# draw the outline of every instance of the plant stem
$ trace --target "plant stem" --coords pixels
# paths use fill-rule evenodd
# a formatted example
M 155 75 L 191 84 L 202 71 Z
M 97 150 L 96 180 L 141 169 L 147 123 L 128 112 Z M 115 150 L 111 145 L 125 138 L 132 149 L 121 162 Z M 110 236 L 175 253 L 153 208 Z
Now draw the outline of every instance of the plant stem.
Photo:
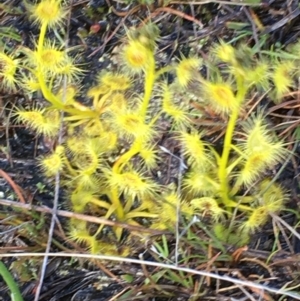
M 145 73 L 144 95 L 141 109 L 140 113 L 143 117 L 145 122 L 148 107 L 151 97 L 155 80 L 155 60 L 153 55 L 149 60 L 149 66 Z M 136 139 L 128 151 L 123 154 L 114 164 L 112 170 L 116 173 L 120 173 L 123 167 L 132 157 L 138 153 L 140 149 L 141 143 L 140 139 Z M 124 219 L 124 209 L 119 199 L 117 190 L 113 189 L 111 195 L 111 200 L 112 204 L 116 207 L 116 214 L 119 221 Z
M 9 289 L 11 293 L 11 301 L 23 301 L 23 299 L 21 294 L 19 288 L 13 278 L 11 274 L 6 267 L 2 261 L 0 261 L 0 274 L 9 288 Z
M 227 126 L 224 143 L 223 150 L 219 165 L 218 175 L 220 183 L 220 192 L 222 200 L 225 206 L 231 207 L 237 204 L 230 199 L 229 192 L 228 180 L 227 176 L 227 168 L 231 147 L 233 135 L 236 124 L 239 114 L 241 105 L 246 97 L 247 87 L 245 86 L 243 78 L 241 76 L 237 76 L 236 83 L 237 81 L 237 91 L 238 91 L 236 96 L 237 106 L 232 112 Z
M 117 220 L 120 221 L 122 221 L 124 218 L 124 211 L 123 206 L 120 201 L 117 190 L 116 189 L 112 189 L 111 193 L 111 197 L 110 199 L 113 205 L 116 209 Z
M 138 153 L 140 149 L 140 145 L 141 143 L 139 139 L 132 144 L 132 145 L 130 149 L 121 156 L 118 159 L 114 164 L 112 170 L 116 173 L 120 172 L 125 163 L 129 161 L 132 157 Z
M 228 191 L 227 168 L 228 161 L 231 147 L 231 143 L 234 129 L 235 127 L 236 121 L 238 117 L 239 111 L 237 108 L 231 115 L 227 126 L 224 143 L 223 150 L 219 166 L 218 174 L 220 182 L 220 192 L 223 202 L 225 206 L 229 206 L 230 202 L 229 198 Z
M 149 66 L 148 68 L 145 72 L 145 77 L 144 94 L 141 111 L 141 114 L 145 120 L 149 103 L 150 101 L 156 76 L 155 69 L 155 60 L 153 55 L 149 60 Z
M 143 118 L 145 123 L 145 121 L 148 107 L 150 101 L 156 76 L 155 69 L 155 60 L 153 55 L 149 60 L 149 66 L 145 73 L 144 95 L 141 108 L 140 113 Z M 114 172 L 120 172 L 122 165 L 123 165 L 127 162 L 135 155 L 139 152 L 140 148 L 140 143 L 141 145 L 140 139 L 137 139 L 132 145 L 129 150 L 122 155 L 114 164 L 113 169 Z
M 35 74 L 37 78 L 42 92 L 47 101 L 49 101 L 55 108 L 59 109 L 63 109 L 64 105 L 53 94 L 49 89 L 47 86 L 41 66 L 41 65 L 40 61 L 37 66 L 37 72 L 35 72 Z M 41 59 L 42 53 L 44 46 L 45 37 L 47 29 L 47 23 L 42 23 L 40 30 L 40 32 L 37 47 L 37 52 L 39 59 Z
M 37 50 L 39 57 L 41 54 L 43 49 L 44 43 L 47 27 L 47 23 L 43 23 L 40 29 L 39 39 L 38 40 Z

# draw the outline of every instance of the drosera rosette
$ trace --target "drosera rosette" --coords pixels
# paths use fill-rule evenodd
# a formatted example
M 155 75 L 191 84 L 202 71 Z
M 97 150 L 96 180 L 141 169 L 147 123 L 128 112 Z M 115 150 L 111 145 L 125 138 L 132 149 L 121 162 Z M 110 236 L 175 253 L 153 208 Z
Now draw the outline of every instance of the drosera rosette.
M 90 187 L 86 187 L 80 183 L 74 183 L 74 188 L 70 190 L 70 198 L 72 207 L 76 212 L 83 213 L 85 212 L 95 214 L 104 218 L 108 219 L 116 217 L 118 221 L 126 222 L 126 223 L 134 225 L 140 225 L 137 219 L 150 218 L 157 218 L 158 214 L 152 212 L 141 206 L 142 202 L 145 198 L 153 197 L 154 191 L 146 177 L 142 178 L 142 174 L 132 171 L 125 172 L 122 174 L 117 174 L 117 182 L 105 184 L 105 180 L 103 178 L 108 176 L 105 168 L 101 168 L 102 175 L 98 186 Z M 113 228 L 117 238 L 120 239 L 123 231 L 121 227 Z M 100 225 L 97 231 L 99 235 L 103 229 L 104 225 Z
M 270 60 L 263 58 L 261 66 L 256 56 L 256 52 L 246 45 L 235 47 L 222 42 L 212 51 L 211 60 L 207 65 L 209 69 L 208 75 L 205 80 L 201 74 L 194 75 L 193 80 L 198 82 L 199 86 L 195 91 L 196 100 L 201 105 L 209 104 L 215 114 L 223 116 L 227 120 L 225 134 L 221 151 L 215 146 L 205 141 L 210 139 L 205 137 L 205 130 L 201 129 L 195 130 L 190 127 L 180 132 L 177 139 L 180 144 L 183 158 L 189 166 L 182 179 L 182 192 L 197 214 L 211 217 L 212 224 L 219 223 L 219 219 L 223 221 L 233 217 L 233 209 L 243 222 L 243 232 L 245 237 L 253 232 L 267 222 L 270 213 L 280 211 L 283 207 L 283 201 L 286 197 L 285 192 L 278 200 L 259 202 L 258 199 L 263 200 L 264 196 L 257 197 L 258 192 L 251 187 L 256 183 L 256 187 L 260 187 L 260 180 L 270 168 L 274 168 L 277 164 L 283 161 L 286 144 L 270 128 L 265 117 L 265 113 L 261 111 L 251 115 L 239 126 L 240 118 L 244 113 L 245 105 L 248 95 L 252 89 L 259 91 L 270 86 L 271 74 Z M 217 69 L 213 62 L 221 62 L 226 64 Z M 233 222 L 236 233 L 240 225 L 240 221 Z M 247 62 L 243 62 L 243 55 L 250 58 Z M 195 65 L 191 70 L 195 73 Z M 185 87 L 188 87 L 188 79 Z
M 39 134 L 55 137 L 63 121 L 64 136 L 63 144 L 56 147 L 53 153 L 41 159 L 41 166 L 47 176 L 53 176 L 58 172 L 62 173 L 62 184 L 68 193 L 69 203 L 74 212 L 94 214 L 99 217 L 135 225 L 146 224 L 159 229 L 171 229 L 185 217 L 189 218 L 196 214 L 200 216 L 209 216 L 214 224 L 232 217 L 232 207 L 236 208 L 249 233 L 257 229 L 251 226 L 254 214 L 261 217 L 261 224 L 267 220 L 262 208 L 269 212 L 278 212 L 281 207 L 280 201 L 274 199 L 276 193 L 251 191 L 248 199 L 239 196 L 265 173 L 268 168 L 273 167 L 283 159 L 283 143 L 268 130 L 263 118 L 253 118 L 243 129 L 243 135 L 235 129 L 251 88 L 266 86 L 262 79 L 267 65 L 259 69 L 253 56 L 249 65 L 241 63 L 241 54 L 254 55 L 250 47 L 236 49 L 224 43 L 212 53 L 225 63 L 224 69 L 213 67 L 205 79 L 199 71 L 205 62 L 196 57 L 186 58 L 182 57 L 178 64 L 159 68 L 155 57 L 156 43 L 158 36 L 157 28 L 152 24 L 128 32 L 128 39 L 121 52 L 122 65 L 117 72 L 106 71 L 100 73 L 94 86 L 88 90 L 86 97 L 91 99 L 88 105 L 76 100 L 78 81 L 82 74 L 70 52 L 64 45 L 46 38 L 47 30 L 59 30 L 67 16 L 66 4 L 59 0 L 43 0 L 29 7 L 33 20 L 40 28 L 39 38 L 33 50 L 24 51 L 28 67 L 21 75 L 28 76 L 27 89 L 31 94 L 39 90 L 49 105 L 42 109 L 37 108 L 26 113 L 21 109 L 16 113 L 17 118 Z M 154 175 L 159 158 L 157 150 L 158 139 L 165 134 L 158 124 L 163 113 L 168 117 L 172 135 L 182 155 L 182 159 L 188 166 L 181 180 L 180 187 L 167 189 L 157 182 Z M 209 142 L 204 127 L 191 125 L 191 115 L 190 98 L 181 103 L 177 93 L 179 89 L 194 95 L 201 104 L 209 104 L 216 114 L 224 116 L 228 121 L 223 145 L 217 148 Z M 76 224 L 73 219 L 70 223 L 70 237 L 85 245 L 93 253 L 103 252 L 105 245 L 102 238 L 105 234 L 104 224 L 92 226 L 85 222 Z M 255 152 L 251 147 L 260 139 L 265 150 L 269 154 L 261 159 L 263 163 L 253 167 L 251 176 L 247 175 L 250 158 Z M 111 228 L 111 233 L 118 242 L 124 237 L 122 227 Z M 161 77 L 168 71 L 175 73 L 174 83 L 168 84 Z M 51 122 L 55 129 L 45 127 L 44 123 L 55 117 L 57 113 L 57 122 Z M 152 99 L 159 102 L 160 112 L 153 111 L 151 105 Z M 144 83 L 134 95 L 135 85 L 138 81 Z M 251 80 L 246 80 L 247 71 L 252 72 Z M 255 72 L 260 74 L 260 80 L 255 83 Z M 287 199 L 284 191 L 281 199 Z M 255 138 L 254 131 L 261 136 Z M 61 84 L 64 77 L 66 85 Z M 192 111 L 194 117 L 198 112 Z

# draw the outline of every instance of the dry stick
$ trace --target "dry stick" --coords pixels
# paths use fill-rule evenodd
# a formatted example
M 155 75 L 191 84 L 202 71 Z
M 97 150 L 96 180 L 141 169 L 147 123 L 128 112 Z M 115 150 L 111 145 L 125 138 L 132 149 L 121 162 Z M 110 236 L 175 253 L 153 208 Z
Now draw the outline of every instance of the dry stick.
M 197 30 L 196 23 L 193 22 L 193 29 L 194 37 L 196 40 L 197 36 Z M 195 17 L 195 13 L 194 6 L 190 4 L 189 5 L 191 12 L 192 15 L 194 19 Z
M 288 247 L 291 254 L 295 253 L 294 252 L 294 249 L 290 242 L 290 241 L 287 234 L 286 233 L 286 232 L 280 222 L 279 222 L 275 220 L 275 222 L 277 225 L 277 226 L 281 232 L 286 244 Z
M 178 185 L 177 192 L 178 198 L 176 206 L 176 234 L 175 253 L 175 262 L 176 266 L 178 265 L 179 253 L 180 233 L 180 229 L 179 227 L 180 223 L 181 209 L 180 205 L 181 198 L 179 197 L 181 193 L 182 179 L 183 173 L 186 168 L 182 157 L 182 153 L 181 151 L 180 156 L 178 171 Z
M 118 298 L 124 294 L 124 293 L 130 289 L 130 287 L 125 287 L 124 289 L 115 295 L 110 299 L 107 301 L 113 301 L 118 300 Z
M 253 301 L 257 301 L 243 286 L 239 285 L 236 286 L 249 298 L 249 300 Z M 258 295 L 261 296 L 261 294 Z
M 182 175 L 184 171 L 187 167 L 184 163 L 182 157 L 182 153 L 179 157 L 175 155 L 170 151 L 164 147 L 163 146 L 159 146 L 161 150 L 167 153 L 172 157 L 176 158 L 179 162 L 178 171 L 178 180 L 177 193 L 178 197 L 180 194 L 181 190 Z M 179 230 L 180 212 L 180 197 L 179 196 L 178 199 L 176 205 L 176 234 L 175 253 L 175 262 L 176 266 L 178 265 L 179 251 L 179 243 L 180 237 L 184 234 L 180 234 Z M 193 221 L 187 226 L 189 227 L 192 225 Z
M 300 300 L 300 294 L 296 292 L 290 291 L 289 292 L 288 288 L 284 289 L 279 289 L 250 281 L 242 280 L 227 276 L 223 276 L 218 274 L 204 271 L 200 271 L 178 266 L 150 261 L 141 260 L 137 259 L 120 257 L 114 256 L 98 255 L 88 254 L 66 253 L 21 253 L 16 255 L 19 257 L 40 257 L 44 256 L 53 257 L 65 257 L 95 259 L 111 261 L 115 261 L 123 263 L 125 262 L 128 263 L 144 265 L 159 267 L 163 269 L 167 269 L 174 270 L 201 276 L 208 277 L 233 283 L 237 285 L 240 285 L 248 287 L 252 290 L 255 289 L 271 292 L 276 294 L 288 296 L 294 298 L 294 300 Z M 5 253 L 0 255 L 0 257 L 12 257 L 16 254 L 9 254 Z
M 25 200 L 20 190 L 20 186 L 19 188 L 18 186 L 11 178 L 8 174 L 1 169 L 0 170 L 0 176 L 1 176 L 10 184 L 14 191 L 17 195 L 21 203 L 26 204 Z
M 294 99 L 296 100 L 287 101 L 271 107 L 272 108 L 268 109 L 268 114 L 275 111 L 281 109 L 279 108 L 284 108 L 288 106 L 288 105 L 292 105 L 295 104 L 295 106 L 291 107 L 287 107 L 290 108 L 295 108 L 299 107 L 299 99 Z M 286 96 L 293 96 L 292 94 L 294 93 L 290 93 Z M 297 95 L 299 92 L 300 91 L 297 91 Z
M 157 289 L 159 291 L 162 289 L 160 288 L 158 283 L 156 282 L 155 281 L 152 277 L 152 275 L 155 275 L 155 271 L 154 273 L 152 270 L 151 275 L 150 275 L 145 265 L 143 264 L 141 264 L 141 266 L 145 279 L 148 279 L 150 283 L 151 283 L 153 287 Z M 141 255 L 139 257 L 142 261 L 142 255 Z
M 40 277 L 37 286 L 34 301 L 39 301 L 39 299 L 44 278 L 45 278 L 46 270 L 48 262 L 48 258 L 49 258 L 48 254 L 50 251 L 55 224 L 58 204 L 59 195 L 60 187 L 60 175 L 58 172 L 55 177 L 55 190 L 53 204 L 52 215 L 51 222 L 48 234 L 47 247 L 46 245 L 45 255 L 41 269 L 40 273 Z
M 7 124 L 5 126 L 6 144 L 7 152 L 7 158 L 10 164 L 10 167 L 13 168 L 14 166 L 11 154 L 11 149 L 9 139 L 9 130 L 11 127 L 10 120 L 13 110 L 9 110 L 8 116 L 6 116 L 7 120 Z M 4 109 L 5 111 L 7 103 L 4 108 L 3 106 L 3 111 Z
M 242 262 L 251 262 L 257 265 L 259 265 L 268 271 L 268 272 L 270 276 L 271 277 L 275 279 L 276 277 L 272 270 L 267 263 L 264 262 L 256 258 L 251 258 L 245 257 L 247 258 L 243 258 L 239 261 Z M 259 275 L 258 276 L 259 278 Z
M 197 24 L 202 29 L 204 26 L 202 22 L 198 20 L 194 17 L 189 15 L 182 12 L 169 7 L 160 7 L 162 8 L 157 8 L 152 14 L 151 12 L 150 18 L 152 18 L 161 12 L 165 12 L 171 14 L 176 15 L 184 19 L 188 20 Z
M 111 9 L 113 13 L 119 17 L 126 17 L 129 11 L 118 11 L 118 10 L 114 8 L 115 7 L 109 4 L 109 8 Z M 131 9 L 137 12 L 138 10 L 141 6 L 142 5 L 140 5 L 138 5 L 134 7 Z
M 300 239 L 300 235 L 297 231 L 281 218 L 275 214 L 271 213 L 270 214 L 274 220 L 280 223 L 286 227 L 291 233 L 299 239 Z
M 210 0 L 204 0 L 202 1 L 194 1 L 188 2 L 188 4 L 195 5 L 200 5 L 214 3 L 222 4 L 226 5 L 241 6 L 249 6 L 260 7 L 264 5 L 262 4 L 258 3 L 251 3 L 251 1 L 248 2 L 250 3 L 243 2 L 245 3 L 242 3 L 238 1 L 234 2 L 230 1 L 226 1 Z M 187 2 L 181 1 L 172 1 L 168 4 L 187 4 Z
M 136 231 L 145 232 L 155 235 L 172 234 L 171 232 L 145 228 L 144 227 L 132 225 L 120 222 L 109 220 L 104 218 L 86 215 L 63 210 L 57 210 L 55 215 L 57 215 L 69 218 L 73 218 L 86 221 L 97 224 L 102 224 L 115 227 L 121 227 L 132 231 Z M 45 206 L 35 206 L 28 204 L 23 204 L 8 200 L 0 199 L 0 203 L 1 205 L 14 207 L 26 210 L 31 210 L 44 213 L 54 214 L 53 209 Z
M 249 289 L 253 292 L 260 296 L 260 297 L 263 296 L 263 300 L 268 301 L 273 301 L 273 300 L 268 294 L 263 291 L 265 290 L 261 290 L 255 287 L 250 286 Z M 241 279 L 245 281 L 246 281 L 246 279 L 238 269 L 236 272 L 235 270 L 235 274 L 240 278 L 238 279 Z M 237 285 L 242 291 L 242 286 L 238 284 Z
M 278 126 L 284 125 L 286 124 L 290 124 L 294 122 L 295 124 L 295 120 L 299 121 L 299 116 L 292 116 L 284 114 L 270 113 L 270 115 L 275 117 L 279 117 L 283 119 L 287 118 L 292 120 L 282 123 L 278 124 Z
M 180 11 L 167 7 L 160 7 L 162 8 L 158 8 L 153 12 L 145 19 L 144 19 L 142 24 L 144 24 L 148 22 L 153 18 L 157 16 L 158 14 L 162 12 L 167 12 L 165 13 L 176 15 L 184 19 L 186 19 L 198 25 L 202 29 L 204 26 L 201 22 L 192 16 L 186 14 Z
M 59 193 L 60 187 L 59 182 L 60 184 L 60 175 L 58 172 L 55 177 L 55 189 L 53 205 L 51 222 L 48 234 L 47 247 L 46 245 L 45 255 L 41 269 L 40 273 L 40 277 L 37 286 L 34 301 L 38 301 L 40 296 L 41 289 L 43 284 L 43 281 L 45 277 L 48 260 L 49 257 L 48 254 L 50 251 L 55 224 L 57 207 L 58 205 Z

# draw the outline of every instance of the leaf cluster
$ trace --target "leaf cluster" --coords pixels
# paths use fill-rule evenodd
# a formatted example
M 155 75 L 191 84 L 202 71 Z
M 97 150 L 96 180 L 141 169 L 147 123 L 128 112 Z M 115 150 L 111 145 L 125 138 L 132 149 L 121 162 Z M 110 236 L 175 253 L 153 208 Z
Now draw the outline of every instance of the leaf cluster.
M 237 228 L 246 235 L 254 231 L 266 222 L 269 213 L 277 212 L 282 209 L 288 195 L 281 186 L 268 180 L 261 182 L 266 172 L 284 159 L 285 144 L 271 129 L 262 111 L 252 115 L 243 122 L 239 120 L 251 92 L 271 89 L 270 95 L 276 103 L 292 88 L 295 72 L 293 59 L 275 59 L 270 54 L 258 60 L 254 50 L 244 44 L 236 48 L 223 42 L 214 47 L 207 63 L 198 58 L 181 58 L 178 62 L 162 68 L 157 68 L 155 53 L 157 36 L 157 29 L 146 27 L 137 32 L 130 32 L 120 54 L 122 65 L 119 70 L 100 72 L 93 87 L 89 89 L 86 96 L 87 104 L 81 103 L 77 98 L 79 82 L 84 70 L 78 67 L 71 51 L 57 40 L 47 40 L 47 31 L 61 28 L 68 12 L 61 0 L 44 0 L 28 8 L 33 22 L 41 29 L 33 50 L 25 47 L 17 53 L 0 52 L 0 74 L 2 78 L 2 88 L 9 91 L 20 88 L 30 96 L 40 92 L 45 100 L 45 105 L 27 110 L 19 107 L 15 113 L 19 121 L 38 134 L 48 137 L 56 137 L 63 124 L 65 135 L 62 144 L 57 146 L 53 153 L 40 159 L 39 163 L 46 176 L 52 177 L 58 172 L 62 174 L 68 204 L 74 212 L 91 214 L 135 225 L 146 225 L 158 229 L 173 228 L 178 221 L 177 208 L 187 217 L 195 214 L 210 217 L 215 225 L 231 217 L 234 206 L 243 216 L 235 222 Z M 166 187 L 152 176 L 160 162 L 161 149 L 157 145 L 162 134 L 160 123 L 163 117 L 168 122 L 171 135 L 180 147 L 182 159 L 187 166 L 180 187 Z M 195 118 L 200 118 L 206 114 L 195 109 L 194 102 L 201 106 L 208 106 L 218 115 L 227 120 L 223 145 L 219 148 L 206 140 L 206 129 L 192 123 Z M 104 246 L 99 239 L 105 230 L 103 224 L 93 230 L 88 223 L 70 221 L 70 237 L 88 246 L 92 253 L 103 252 Z M 166 83 L 162 75 L 167 72 L 173 72 L 175 79 L 173 83 Z M 112 231 L 118 240 L 122 239 L 123 229 L 117 226 Z M 202 76 L 200 70 L 204 66 L 210 70 L 208 78 Z M 143 84 L 143 90 L 135 90 L 139 81 Z M 242 61 L 240 57 L 247 57 L 248 61 Z

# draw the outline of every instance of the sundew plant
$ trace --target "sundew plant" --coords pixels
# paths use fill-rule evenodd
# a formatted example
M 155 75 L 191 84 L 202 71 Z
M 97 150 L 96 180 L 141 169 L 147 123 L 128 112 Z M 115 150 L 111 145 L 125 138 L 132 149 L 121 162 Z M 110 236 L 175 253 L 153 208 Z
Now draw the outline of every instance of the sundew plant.
M 77 57 L 57 38 L 48 39 L 48 33 L 64 28 L 68 13 L 67 6 L 61 0 L 43 0 L 34 4 L 26 4 L 29 18 L 39 29 L 39 35 L 32 49 L 22 46 L 15 51 L 0 51 L 0 71 L 2 91 L 11 92 L 17 89 L 34 98 L 37 92 L 43 96 L 44 102 L 27 109 L 20 107 L 14 111 L 17 121 L 37 134 L 54 140 L 63 126 L 63 142 L 57 145 L 52 153 L 38 159 L 38 164 L 46 177 L 54 178 L 57 173 L 61 174 L 63 187 L 66 195 L 64 202 L 76 213 L 84 213 L 133 225 L 141 225 L 155 229 L 172 229 L 179 220 L 175 209 L 180 205 L 180 215 L 189 220 L 194 215 L 209 218 L 217 236 L 221 236 L 229 220 L 235 232 L 247 237 L 266 222 L 270 213 L 280 212 L 289 195 L 281 186 L 265 176 L 267 171 L 283 161 L 286 153 L 286 144 L 271 128 L 263 109 L 249 115 L 245 114 L 247 100 L 255 92 L 261 96 L 269 91 L 269 98 L 276 102 L 280 101 L 293 85 L 293 79 L 296 75 L 297 57 L 291 53 L 287 59 L 272 55 L 258 57 L 255 50 L 243 44 L 234 47 L 222 41 L 211 48 L 208 60 L 203 61 L 200 57 L 183 57 L 167 66 L 158 69 L 156 54 L 159 31 L 153 24 L 128 32 L 119 57 L 121 65 L 117 70 L 100 70 L 93 87 L 88 90 L 85 96 L 87 105 L 77 99 L 82 76 L 88 72 L 83 65 L 76 65 Z M 153 175 L 160 163 L 159 139 L 164 133 L 160 126 L 161 119 L 168 120 L 168 133 L 180 148 L 179 155 L 186 168 L 182 172 L 179 187 L 162 185 Z M 96 227 L 85 221 L 71 219 L 69 223 L 69 236 L 89 248 L 90 252 L 116 254 L 119 250 L 104 237 L 109 234 L 120 240 L 125 235 L 122 226 L 114 226 L 109 233 L 103 224 Z M 224 121 L 224 137 L 214 146 L 207 137 L 208 127 L 202 121 L 209 110 Z M 174 81 L 170 83 L 165 80 L 167 72 L 173 74 Z M 202 71 L 204 65 L 208 71 L 205 77 Z M 122 255 L 129 254 L 125 248 Z

